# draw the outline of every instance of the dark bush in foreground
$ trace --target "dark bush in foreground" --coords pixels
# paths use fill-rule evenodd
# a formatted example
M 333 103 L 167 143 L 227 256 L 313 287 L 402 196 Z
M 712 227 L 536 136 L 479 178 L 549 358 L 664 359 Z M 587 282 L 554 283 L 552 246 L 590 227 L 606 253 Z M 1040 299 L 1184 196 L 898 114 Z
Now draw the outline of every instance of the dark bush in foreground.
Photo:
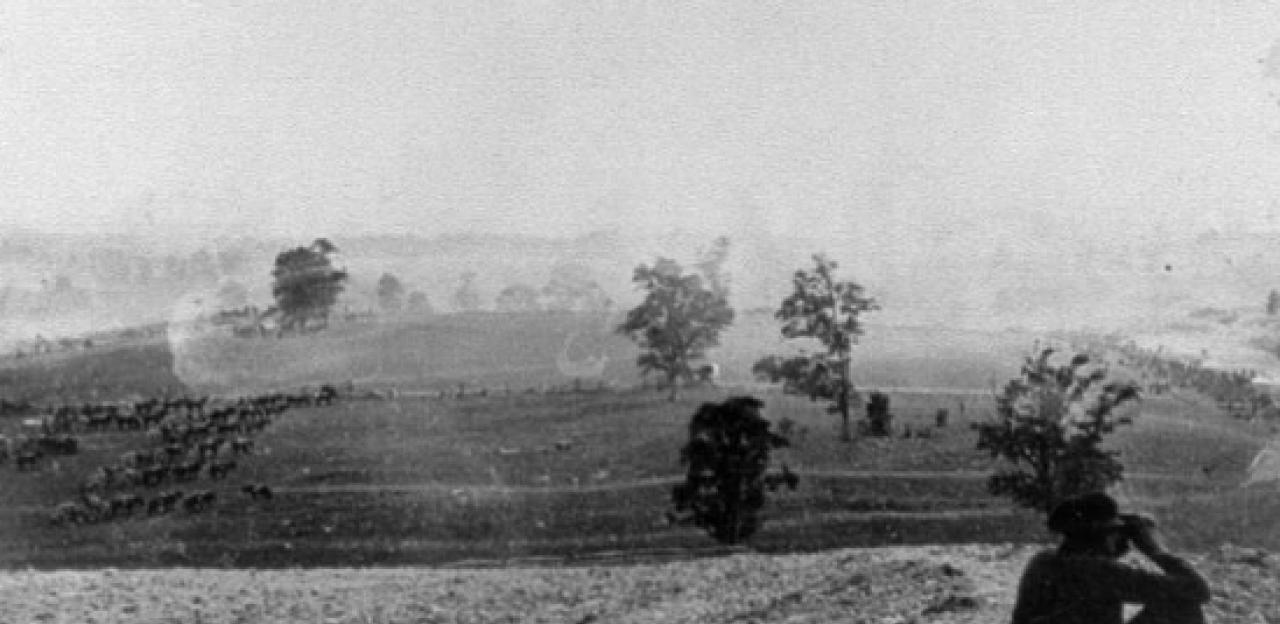
M 773 490 L 783 481 L 794 490 L 798 479 L 784 466 L 781 475 L 766 475 L 771 449 L 788 445 L 787 438 L 770 431 L 771 423 L 759 414 L 764 403 L 753 397 L 733 397 L 719 404 L 704 403 L 694 415 L 689 425 L 689 440 L 681 451 L 681 463 L 687 466 L 686 481 L 673 489 L 673 501 L 678 520 L 691 523 L 706 530 L 718 541 L 728 544 L 740 543 L 760 529 L 759 511 L 763 505 L 765 486 Z

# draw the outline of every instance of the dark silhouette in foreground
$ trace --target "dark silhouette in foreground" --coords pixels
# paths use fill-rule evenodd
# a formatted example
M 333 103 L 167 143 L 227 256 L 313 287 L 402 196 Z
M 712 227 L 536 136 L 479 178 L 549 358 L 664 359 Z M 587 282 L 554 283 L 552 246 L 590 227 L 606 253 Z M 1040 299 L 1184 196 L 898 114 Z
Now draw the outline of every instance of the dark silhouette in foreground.
M 674 487 L 672 497 L 675 509 L 668 517 L 669 521 L 690 523 L 706 529 L 710 535 L 723 544 L 740 544 L 755 533 L 762 523 L 759 513 L 765 501 L 765 490 L 774 491 L 783 483 L 794 491 L 799 478 L 784 465 L 780 474 L 766 474 L 772 449 L 787 446 L 789 440 L 771 430 L 772 423 L 761 415 L 763 402 L 752 396 L 736 396 L 717 404 L 704 402 L 693 416 L 688 427 L 689 440 L 681 450 L 681 462 L 687 466 L 686 481 Z
M 1142 610 L 1128 624 L 1203 624 L 1202 604 L 1210 600 L 1210 590 L 1205 580 L 1183 559 L 1165 551 L 1154 535 L 1155 523 L 1150 519 L 1139 515 L 1119 514 L 1116 502 L 1105 493 L 1091 493 L 1064 501 L 1051 512 L 1048 522 L 1049 529 L 1064 536 L 1058 549 L 1040 552 L 1030 560 L 1020 582 L 1012 624 L 1121 624 L 1124 603 L 1142 605 Z M 1153 572 L 1120 563 L 1120 559 L 1128 552 L 1130 545 L 1158 566 L 1162 572 Z

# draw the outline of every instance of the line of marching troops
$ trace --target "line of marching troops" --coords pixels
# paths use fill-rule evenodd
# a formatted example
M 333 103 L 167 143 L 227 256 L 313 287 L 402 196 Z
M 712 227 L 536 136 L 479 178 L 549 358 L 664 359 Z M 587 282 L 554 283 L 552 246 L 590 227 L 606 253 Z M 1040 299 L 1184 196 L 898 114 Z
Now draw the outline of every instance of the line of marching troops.
M 210 489 L 186 491 L 172 487 L 149 495 L 148 489 L 192 483 L 203 475 L 212 480 L 223 480 L 237 467 L 236 458 L 253 453 L 253 436 L 290 408 L 329 405 L 339 396 L 335 387 L 327 384 L 315 392 L 275 393 L 224 401 L 207 397 L 141 401 L 126 407 L 111 405 L 86 405 L 75 408 L 62 407 L 49 414 L 41 438 L 73 436 L 73 432 L 126 431 L 145 430 L 147 447 L 126 451 L 115 462 L 98 467 L 79 486 L 78 499 L 59 503 L 49 519 L 56 525 L 93 523 L 128 517 L 136 513 L 166 514 L 180 507 L 191 513 L 203 512 L 215 503 L 218 495 Z M 270 499 L 273 491 L 265 484 L 245 484 L 240 491 L 253 499 Z

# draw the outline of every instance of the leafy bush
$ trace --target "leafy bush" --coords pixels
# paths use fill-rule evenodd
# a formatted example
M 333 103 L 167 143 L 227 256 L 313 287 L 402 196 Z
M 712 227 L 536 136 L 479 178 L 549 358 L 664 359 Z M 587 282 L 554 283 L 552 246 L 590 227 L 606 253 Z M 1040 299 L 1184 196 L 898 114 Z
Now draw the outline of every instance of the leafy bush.
M 973 425 L 979 436 L 977 448 L 1007 461 L 1009 466 L 990 476 L 988 487 L 993 494 L 1010 497 L 1021 506 L 1047 512 L 1065 498 L 1104 488 L 1122 479 L 1123 465 L 1116 459 L 1119 453 L 1100 448 L 1105 436 L 1113 432 L 1116 425 L 1131 424 L 1130 416 L 1116 414 L 1119 406 L 1140 396 L 1133 384 L 1107 383 L 1096 389 L 1106 378 L 1107 370 L 1081 371 L 1090 362 L 1087 355 L 1075 355 L 1067 365 L 1056 367 L 1048 361 L 1055 350 L 1046 348 L 1036 357 L 1027 357 L 1019 378 L 1011 380 L 997 397 L 997 412 L 991 420 Z
M 753 397 L 733 397 L 719 404 L 703 403 L 689 423 L 689 439 L 681 450 L 681 463 L 687 467 L 686 481 L 673 488 L 672 499 L 675 509 L 673 519 L 703 528 L 720 543 L 738 544 L 756 532 L 760 526 L 759 512 L 765 500 L 764 489 L 774 490 L 783 481 L 793 490 L 799 480 L 784 465 L 782 475 L 766 475 L 771 449 L 788 445 L 786 438 L 769 430 L 771 423 L 759 414 L 764 403 Z
M 866 411 L 870 435 L 883 437 L 891 434 L 891 425 L 893 416 L 889 411 L 890 400 L 888 395 L 877 391 L 870 394 Z

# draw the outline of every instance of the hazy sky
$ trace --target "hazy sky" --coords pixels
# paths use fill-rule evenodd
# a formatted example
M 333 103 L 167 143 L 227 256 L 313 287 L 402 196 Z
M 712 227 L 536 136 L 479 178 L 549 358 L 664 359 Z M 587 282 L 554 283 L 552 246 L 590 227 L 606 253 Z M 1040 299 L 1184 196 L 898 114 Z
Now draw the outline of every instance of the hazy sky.
M 736 0 L 693 7 L 683 2 L 518 2 L 141 0 L 82 3 L 0 0 L 0 223 L 7 227 L 80 232 L 131 227 L 278 230 L 300 235 L 363 232 L 437 233 L 473 229 L 553 235 L 605 228 L 650 232 L 676 227 L 736 234 L 756 230 L 836 236 L 882 232 L 898 247 L 923 225 L 918 251 L 940 236 L 989 240 L 996 231 L 1062 242 L 1082 237 L 1161 236 L 1213 227 L 1280 228 L 1280 48 L 1280 12 L 1268 3 L 1187 1 L 1044 3 L 767 2 Z

